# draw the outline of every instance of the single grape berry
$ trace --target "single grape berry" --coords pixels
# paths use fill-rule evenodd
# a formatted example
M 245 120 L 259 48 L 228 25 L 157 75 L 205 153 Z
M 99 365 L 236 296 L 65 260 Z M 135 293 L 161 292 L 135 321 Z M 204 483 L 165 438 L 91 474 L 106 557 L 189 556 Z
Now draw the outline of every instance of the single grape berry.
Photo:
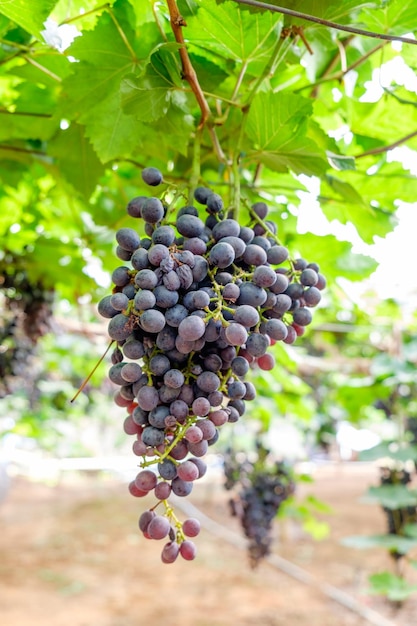
M 143 169 L 141 174 L 143 181 L 147 184 L 151 186 L 157 186 L 162 183 L 163 179 L 163 175 L 157 168 L 153 167 L 148 167 Z

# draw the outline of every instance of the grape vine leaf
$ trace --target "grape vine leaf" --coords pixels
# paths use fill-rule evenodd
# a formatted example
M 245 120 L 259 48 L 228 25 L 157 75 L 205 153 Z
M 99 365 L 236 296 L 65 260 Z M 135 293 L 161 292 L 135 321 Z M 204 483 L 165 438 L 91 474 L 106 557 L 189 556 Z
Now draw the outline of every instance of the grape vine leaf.
M 112 92 L 110 96 L 97 104 L 91 115 L 82 117 L 86 123 L 86 135 L 89 139 L 101 161 L 104 163 L 116 158 L 131 156 L 139 142 L 138 123 L 134 116 L 125 114 L 122 109 L 120 103 L 120 96 L 119 92 Z
M 171 92 L 174 85 L 154 72 L 151 67 L 147 71 L 144 75 L 138 77 L 132 74 L 125 76 L 121 82 L 120 89 L 122 107 L 125 113 L 135 115 L 136 119 L 146 122 L 158 120 L 167 113 L 170 103 Z
M 272 170 L 279 172 L 284 172 L 291 170 L 297 174 L 322 176 L 328 168 L 326 153 L 308 135 L 308 120 L 312 113 L 312 107 L 309 101 L 293 94 L 281 93 L 263 93 L 256 96 L 253 101 L 248 114 L 246 131 L 251 143 L 246 146 L 247 150 L 246 159 L 263 163 Z M 317 135 L 317 126 L 314 131 Z
M 369 578 L 370 586 L 369 593 L 379 595 L 384 595 L 389 600 L 393 602 L 402 602 L 405 600 L 417 590 L 417 585 L 410 584 L 403 577 L 387 571 L 372 574 Z
M 417 6 L 415 0 L 392 0 L 384 4 L 376 10 L 375 7 L 369 8 L 364 8 L 360 15 L 360 20 L 371 30 L 382 33 L 403 34 L 411 32 L 417 28 Z
M 375 487 L 370 487 L 367 492 L 367 498 L 371 501 L 377 501 L 382 506 L 392 510 L 398 509 L 404 507 L 417 505 L 417 490 L 409 489 L 406 485 L 398 484 L 390 484 L 388 485 L 382 485 Z
M 389 550 L 396 551 L 405 554 L 417 546 L 417 540 L 404 537 L 398 535 L 390 534 L 382 535 L 364 535 L 352 536 L 343 538 L 341 542 L 343 545 L 357 549 L 382 548 Z
M 0 0 L 0 13 L 8 18 L 20 26 L 26 31 L 34 36 L 38 39 L 43 40 L 41 33 L 45 21 L 58 1 L 56 0 Z
M 253 61 L 261 61 L 266 63 L 269 59 L 279 37 L 281 20 L 280 16 L 268 13 L 260 13 L 250 14 L 232 2 L 219 6 L 212 0 L 205 0 L 197 15 L 187 20 L 187 35 L 194 46 L 199 46 L 204 49 L 208 49 L 228 59 L 249 63 Z
M 376 261 L 372 258 L 365 255 L 352 253 L 352 244 L 346 241 L 340 241 L 333 235 L 318 236 L 309 233 L 307 234 L 297 234 L 297 245 L 299 244 L 301 249 L 307 249 L 312 258 L 319 264 L 323 272 L 328 280 L 333 280 L 338 276 L 343 276 L 353 281 L 365 279 L 368 276 L 376 269 L 377 265 Z
M 83 195 L 85 199 L 89 199 L 96 186 L 99 176 L 104 172 L 104 167 L 100 162 L 90 143 L 85 136 L 84 127 L 74 122 L 68 129 L 58 134 L 57 137 L 50 142 L 50 153 L 56 160 L 58 166 L 65 177 L 73 186 L 77 190 Z

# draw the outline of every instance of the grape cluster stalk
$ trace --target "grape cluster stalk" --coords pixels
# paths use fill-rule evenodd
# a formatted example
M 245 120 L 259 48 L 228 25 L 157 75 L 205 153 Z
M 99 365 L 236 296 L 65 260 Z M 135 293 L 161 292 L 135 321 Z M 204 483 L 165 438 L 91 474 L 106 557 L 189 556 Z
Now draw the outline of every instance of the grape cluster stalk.
M 180 555 L 188 561 L 196 556 L 196 547 L 191 539 L 199 533 L 198 520 L 179 521 L 169 501 L 170 493 L 183 497 L 191 493 L 195 481 L 205 474 L 207 467 L 203 458 L 219 436 L 219 429 L 227 422 L 235 423 L 245 413 L 246 403 L 256 396 L 255 386 L 245 378 L 251 368 L 272 369 L 276 361 L 267 349 L 278 340 L 291 345 L 312 320 L 312 308 L 318 304 L 326 282 L 317 264 L 301 259 L 292 260 L 286 247 L 278 240 L 275 223 L 267 219 L 268 207 L 262 200 L 250 206 L 250 222 L 243 226 L 229 215 L 221 196 L 205 186 L 194 191 L 195 205 L 165 204 L 166 195 L 135 196 L 127 205 L 127 214 L 144 222 L 145 236 L 141 238 L 135 228 L 123 227 L 116 232 L 116 255 L 122 263 L 112 272 L 113 290 L 98 303 L 99 314 L 108 319 L 108 335 L 116 343 L 108 376 L 119 388 L 113 397 L 116 404 L 127 409 L 124 431 L 135 438 L 132 451 L 140 458 L 140 470 L 128 488 L 133 496 L 140 497 L 153 493 L 157 503 L 140 517 L 139 528 L 147 538 L 165 541 L 162 551 L 162 562 L 171 563 Z M 164 182 L 160 170 L 149 166 L 142 171 L 142 178 L 151 188 Z M 207 216 L 202 220 L 203 206 Z

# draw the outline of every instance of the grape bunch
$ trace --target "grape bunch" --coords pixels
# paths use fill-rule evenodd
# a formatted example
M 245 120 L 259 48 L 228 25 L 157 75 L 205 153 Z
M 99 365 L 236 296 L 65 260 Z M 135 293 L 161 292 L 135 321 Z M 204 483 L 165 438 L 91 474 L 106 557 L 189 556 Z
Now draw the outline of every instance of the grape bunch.
M 251 460 L 247 455 L 242 460 L 242 453 L 237 454 L 230 449 L 226 452 L 224 460 L 225 488 L 229 490 L 239 486 L 237 493 L 229 502 L 232 514 L 237 517 L 248 540 L 248 552 L 250 564 L 254 569 L 270 552 L 273 537 L 272 532 L 274 519 L 282 503 L 294 492 L 295 484 L 291 476 L 291 472 L 280 462 L 270 463 L 267 459 L 270 452 L 258 445 L 257 453 Z
M 179 522 L 168 500 L 171 493 L 181 497 L 190 495 L 194 482 L 206 473 L 205 454 L 218 439 L 220 427 L 227 422 L 236 422 L 245 412 L 245 404 L 256 396 L 254 384 L 244 379 L 251 368 L 273 369 L 274 359 L 267 349 L 279 340 L 291 345 L 312 320 L 311 308 L 319 303 L 326 282 L 317 265 L 303 259 L 291 260 L 288 249 L 278 241 L 275 222 L 265 220 L 269 209 L 263 201 L 248 207 L 249 221 L 244 227 L 229 215 L 220 195 L 205 187 L 197 187 L 194 194 L 196 206 L 184 203 L 178 208 L 178 193 L 169 204 L 169 187 L 162 196 L 137 196 L 128 203 L 127 211 L 130 216 L 141 220 L 146 236 L 140 236 L 135 228 L 123 227 L 116 232 L 116 255 L 122 263 L 112 272 L 113 292 L 98 303 L 99 314 L 108 319 L 108 335 L 116 343 L 109 372 L 109 379 L 119 387 L 114 398 L 116 404 L 127 409 L 124 431 L 135 437 L 133 451 L 140 459 L 140 471 L 129 486 L 132 496 L 141 497 L 152 492 L 157 500 L 156 505 L 140 517 L 139 526 L 146 538 L 165 539 L 161 560 L 170 564 L 180 555 L 190 561 L 195 555 L 195 546 L 191 540 L 198 532 L 196 520 Z M 142 171 L 143 180 L 153 188 L 163 183 L 162 173 L 150 166 Z M 203 206 L 206 212 L 205 220 L 200 216 Z

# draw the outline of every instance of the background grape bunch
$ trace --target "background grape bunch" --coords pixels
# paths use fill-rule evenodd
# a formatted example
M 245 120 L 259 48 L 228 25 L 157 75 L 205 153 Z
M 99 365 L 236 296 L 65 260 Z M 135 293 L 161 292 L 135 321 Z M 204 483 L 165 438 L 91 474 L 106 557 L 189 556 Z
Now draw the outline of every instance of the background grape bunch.
M 196 204 L 204 206 L 207 215 L 204 221 L 195 205 L 178 206 L 178 197 L 168 204 L 169 188 L 161 197 L 136 196 L 128 204 L 127 213 L 145 223 L 145 238 L 132 228 L 120 228 L 116 233 L 116 255 L 123 263 L 112 272 L 113 292 L 98 303 L 99 314 L 109 319 L 108 334 L 115 343 L 109 377 L 119 388 L 114 398 L 116 404 L 127 409 L 128 415 L 124 423 L 125 433 L 135 436 L 133 451 L 140 459 L 140 471 L 129 487 L 131 494 L 139 498 L 152 492 L 158 502 L 139 518 L 139 527 L 145 537 L 165 541 L 162 551 L 162 562 L 171 563 L 180 555 L 187 560 L 195 558 L 196 548 L 191 539 L 199 533 L 198 519 L 179 521 L 169 502 L 171 492 L 180 497 L 190 495 L 194 482 L 206 473 L 206 465 L 202 458 L 218 439 L 220 427 L 227 422 L 236 422 L 245 413 L 246 403 L 256 396 L 254 385 L 245 378 L 251 367 L 271 370 L 276 362 L 267 349 L 276 342 L 293 343 L 312 320 L 311 309 L 319 303 L 326 282 L 317 265 L 303 259 L 291 260 L 288 249 L 278 240 L 276 223 L 266 220 L 269 207 L 262 201 L 248 206 L 249 222 L 242 227 L 227 210 L 220 195 L 205 187 L 197 187 L 194 192 Z M 153 187 L 163 184 L 163 176 L 156 168 L 148 167 L 141 172 L 144 182 Z
M 255 568 L 263 558 L 269 555 L 273 538 L 273 522 L 283 502 L 294 493 L 295 487 L 292 471 L 281 462 L 272 460 L 272 454 L 260 442 L 256 442 L 256 450 L 249 455 L 229 448 L 224 455 L 224 464 L 225 486 L 226 490 L 234 490 L 235 494 L 229 500 L 232 515 L 237 517 L 248 541 L 248 555 L 251 566 Z

